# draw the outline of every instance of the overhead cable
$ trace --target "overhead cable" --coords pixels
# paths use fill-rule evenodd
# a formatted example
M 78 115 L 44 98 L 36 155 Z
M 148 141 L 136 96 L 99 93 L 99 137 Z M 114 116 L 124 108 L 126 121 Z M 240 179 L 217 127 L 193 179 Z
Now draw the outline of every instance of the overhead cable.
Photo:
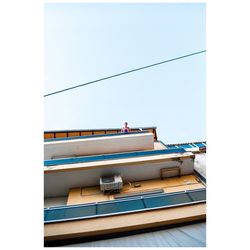
M 188 57 L 194 56 L 198 54 L 204 53 L 207 51 L 205 50 L 201 51 L 200 51 L 190 54 L 189 54 L 174 58 L 163 61 L 149 65 L 134 69 L 120 73 L 102 78 L 92 81 L 77 85 L 67 88 L 60 90 L 47 94 L 44 95 L 44 97 L 46 97 L 57 94 L 67 91 L 84 86 L 92 84 L 98 82 L 106 80 L 112 78 L 127 74 L 137 71 L 152 67 L 162 64 L 177 60 L 182 59 Z

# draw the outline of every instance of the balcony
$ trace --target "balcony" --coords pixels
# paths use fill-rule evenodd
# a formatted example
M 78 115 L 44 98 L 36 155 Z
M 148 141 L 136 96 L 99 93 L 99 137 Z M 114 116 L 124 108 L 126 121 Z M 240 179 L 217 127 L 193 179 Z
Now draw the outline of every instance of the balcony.
M 125 158 L 149 156 L 164 155 L 178 153 L 185 153 L 186 151 L 182 148 L 171 148 L 171 149 L 151 150 L 134 152 L 122 153 L 117 153 L 100 155 L 88 156 L 78 157 L 66 158 L 49 160 L 45 160 L 44 163 L 45 166 L 63 165 L 68 164 L 82 163 L 109 160 L 121 159 Z
M 198 189 L 200 190 L 195 190 L 165 194 L 146 195 L 132 198 L 124 198 L 120 200 L 116 200 L 104 202 L 98 202 L 90 204 L 78 205 L 56 207 L 48 208 L 44 210 L 44 219 L 45 223 L 49 223 L 56 222 L 74 220 L 85 219 L 108 216 L 130 213 L 159 209 L 178 206 L 190 205 L 200 203 L 204 203 L 206 200 L 206 189 Z
M 44 159 L 47 160 L 62 158 L 76 157 L 90 155 L 96 155 L 113 153 L 126 152 L 146 150 L 150 150 L 154 149 L 154 134 L 147 132 L 135 132 L 131 133 L 109 134 L 103 135 L 85 136 L 75 137 L 57 138 L 53 139 L 45 140 L 44 145 Z

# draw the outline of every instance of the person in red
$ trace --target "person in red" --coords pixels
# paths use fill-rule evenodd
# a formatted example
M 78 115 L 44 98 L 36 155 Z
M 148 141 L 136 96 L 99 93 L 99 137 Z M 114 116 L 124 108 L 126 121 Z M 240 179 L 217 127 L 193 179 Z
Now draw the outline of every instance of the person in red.
M 125 121 L 124 126 L 121 131 L 123 133 L 129 133 L 130 132 L 130 128 L 128 127 L 128 123 L 126 122 Z

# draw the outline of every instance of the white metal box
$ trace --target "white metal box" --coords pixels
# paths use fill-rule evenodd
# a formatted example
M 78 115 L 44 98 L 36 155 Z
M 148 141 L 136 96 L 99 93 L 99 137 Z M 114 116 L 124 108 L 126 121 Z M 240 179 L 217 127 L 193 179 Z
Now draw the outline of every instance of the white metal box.
M 119 191 L 121 190 L 123 186 L 123 182 L 121 176 L 119 175 L 116 175 L 112 176 L 104 176 L 100 178 L 100 188 L 102 192 L 109 191 Z

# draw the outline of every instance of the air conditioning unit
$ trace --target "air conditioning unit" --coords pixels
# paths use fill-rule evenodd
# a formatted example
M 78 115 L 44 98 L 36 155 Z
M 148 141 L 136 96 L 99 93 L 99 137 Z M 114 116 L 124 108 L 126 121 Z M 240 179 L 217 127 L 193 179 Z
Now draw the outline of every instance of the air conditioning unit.
M 100 188 L 102 192 L 109 191 L 120 191 L 123 187 L 123 183 L 122 179 L 120 175 L 114 175 L 112 176 L 104 176 L 100 177 Z

